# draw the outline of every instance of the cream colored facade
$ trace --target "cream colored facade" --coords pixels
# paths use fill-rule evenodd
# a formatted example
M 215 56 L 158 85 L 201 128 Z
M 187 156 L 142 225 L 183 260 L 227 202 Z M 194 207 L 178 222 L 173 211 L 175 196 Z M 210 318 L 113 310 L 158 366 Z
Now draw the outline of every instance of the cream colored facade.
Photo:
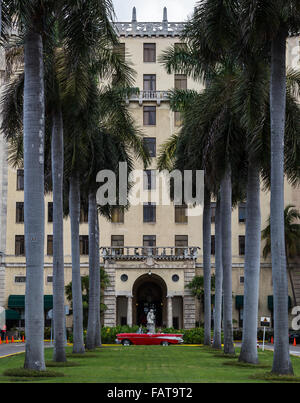
M 104 324 L 109 327 L 118 324 L 141 324 L 145 318 L 142 314 L 152 306 L 157 310 L 157 325 L 190 328 L 203 321 L 203 309 L 185 288 L 195 275 L 202 275 L 202 217 L 189 217 L 187 223 L 176 223 L 174 206 L 164 206 L 156 205 L 156 218 L 151 222 L 144 222 L 143 206 L 131 207 L 124 215 L 124 223 L 112 223 L 100 217 L 100 244 L 102 252 L 112 246 L 112 236 L 123 240 L 123 245 L 118 247 L 124 250 L 125 257 L 108 258 L 110 252 L 101 260 L 110 278 L 110 285 L 105 292 L 105 301 L 107 308 L 104 318 Z M 167 74 L 158 59 L 164 50 L 179 42 L 179 34 L 182 27 L 182 23 L 168 23 L 165 11 L 163 23 L 140 23 L 135 20 L 135 14 L 132 22 L 116 24 L 120 34 L 120 40 L 125 46 L 126 59 L 132 63 L 132 67 L 136 70 L 136 86 L 143 90 L 144 86 L 144 75 L 156 75 L 156 89 L 128 100 L 129 108 L 137 125 L 143 132 L 145 138 L 156 138 L 156 156 L 159 148 L 178 128 L 175 124 L 175 115 L 170 109 L 166 96 L 168 90 L 174 88 L 175 76 Z M 0 305 L 13 309 L 9 304 L 9 296 L 25 294 L 25 283 L 16 283 L 16 278 L 25 276 L 25 256 L 16 256 L 16 236 L 24 235 L 24 224 L 16 222 L 16 202 L 23 202 L 23 190 L 17 190 L 17 171 L 9 166 L 7 170 L 7 180 L 1 178 L 5 177 L 5 170 L 1 167 L 3 173 L 0 180 L 8 185 L 0 187 L 2 207 L 2 224 L 4 217 L 7 225 L 1 224 L 0 236 L 3 255 L 0 272 Z M 239 253 L 239 236 L 245 235 L 245 223 L 239 223 L 238 208 L 232 212 L 232 244 L 233 262 L 232 266 L 233 288 L 233 307 L 234 327 L 241 327 L 242 307 L 238 305 L 239 297 L 244 294 L 243 278 L 244 272 L 244 258 Z M 272 312 L 268 304 L 268 296 L 272 296 L 271 262 L 262 258 L 259 303 L 259 316 L 271 316 Z M 52 274 L 52 256 L 47 256 L 47 236 L 52 234 L 52 223 L 48 222 L 48 204 L 51 200 L 51 196 L 45 195 L 45 295 L 52 295 L 52 283 L 48 281 Z M 65 280 L 66 284 L 71 281 L 71 245 L 69 220 L 64 221 Z M 175 256 L 175 236 L 187 236 L 187 246 L 192 247 L 199 247 L 197 259 L 191 254 L 185 258 Z M 153 256 L 141 257 L 144 236 L 156 236 L 156 249 L 161 257 Z M 286 182 L 285 191 L 285 204 L 293 204 L 300 210 L 300 189 L 292 189 Z M 299 60 L 299 43 L 292 39 L 293 43 L 288 47 L 288 62 L 295 68 Z M 261 191 L 262 227 L 266 225 L 269 214 L 269 193 Z M 146 106 L 156 107 L 156 125 L 144 125 L 143 113 Z M 156 44 L 156 57 L 154 62 L 145 62 L 143 56 L 144 44 Z M 88 274 L 88 255 L 81 255 L 82 275 Z M 187 78 L 187 88 L 201 90 L 202 85 Z M 88 224 L 83 222 L 80 226 L 80 235 L 88 235 Z M 164 247 L 171 247 L 168 257 L 162 257 Z M 156 170 L 156 157 L 148 169 Z M 297 46 L 298 53 L 297 63 L 292 55 Z M 300 306 L 300 289 L 297 289 L 297 302 Z M 137 161 L 136 168 L 142 169 L 142 163 Z M 295 273 L 300 272 L 299 265 L 295 264 Z M 3 153 L 0 142 L 0 160 Z M 212 255 L 212 269 L 214 272 L 214 259 Z M 214 235 L 214 226 L 212 222 L 212 235 Z M 288 292 L 292 298 L 292 289 Z

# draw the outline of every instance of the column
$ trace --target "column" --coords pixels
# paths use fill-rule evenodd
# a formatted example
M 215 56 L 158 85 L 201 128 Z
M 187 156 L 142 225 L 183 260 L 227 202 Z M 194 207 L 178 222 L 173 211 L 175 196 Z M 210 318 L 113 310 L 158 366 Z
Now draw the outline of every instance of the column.
M 167 327 L 169 328 L 173 327 L 173 311 L 172 302 L 172 298 L 171 296 L 167 296 Z
M 128 326 L 132 326 L 132 321 L 133 323 L 132 316 L 132 296 L 128 296 L 127 299 L 127 324 Z

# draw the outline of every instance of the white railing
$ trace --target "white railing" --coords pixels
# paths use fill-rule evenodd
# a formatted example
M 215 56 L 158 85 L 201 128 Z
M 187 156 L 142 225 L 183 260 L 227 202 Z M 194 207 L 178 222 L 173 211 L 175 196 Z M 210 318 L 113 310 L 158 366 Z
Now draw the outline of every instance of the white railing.
M 142 106 L 143 102 L 148 102 L 153 101 L 157 103 L 158 106 L 162 102 L 168 102 L 169 100 L 169 92 L 167 91 L 141 91 L 137 94 L 134 94 L 129 97 L 126 98 L 127 105 L 131 102 L 138 102 Z
M 100 247 L 100 256 L 105 260 L 143 260 L 151 257 L 157 260 L 197 260 L 199 247 L 189 246 L 184 247 L 174 246 L 161 247 L 155 246 L 150 247 L 148 246 L 111 246 L 107 247 Z

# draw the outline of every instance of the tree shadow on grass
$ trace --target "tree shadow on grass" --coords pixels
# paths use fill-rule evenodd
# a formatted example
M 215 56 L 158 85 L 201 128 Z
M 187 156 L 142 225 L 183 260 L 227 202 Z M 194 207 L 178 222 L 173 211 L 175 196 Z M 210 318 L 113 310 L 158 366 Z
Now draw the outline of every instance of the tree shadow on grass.
M 12 377 L 25 378 L 38 378 L 57 377 L 62 377 L 65 375 L 62 373 L 50 370 L 40 371 L 22 368 L 12 368 L 10 369 L 6 369 L 3 373 L 4 376 Z
M 270 365 L 262 364 L 254 364 L 242 362 L 235 362 L 232 361 L 228 362 L 223 362 L 223 365 L 239 367 L 240 368 L 248 368 L 259 369 L 263 369 L 270 368 Z
M 72 362 L 68 361 L 64 362 L 46 361 L 45 365 L 46 365 L 47 369 L 49 367 L 56 367 L 60 368 L 71 367 L 79 366 L 80 364 L 76 362 Z
M 98 357 L 97 353 L 94 353 L 87 352 L 83 353 L 68 353 L 66 354 L 67 358 L 94 358 Z
M 249 377 L 249 379 L 260 380 L 264 380 L 270 382 L 278 383 L 282 382 L 287 383 L 300 383 L 300 377 L 296 376 L 288 375 L 276 375 L 270 372 L 265 372 L 267 373 L 262 373 L 254 374 Z

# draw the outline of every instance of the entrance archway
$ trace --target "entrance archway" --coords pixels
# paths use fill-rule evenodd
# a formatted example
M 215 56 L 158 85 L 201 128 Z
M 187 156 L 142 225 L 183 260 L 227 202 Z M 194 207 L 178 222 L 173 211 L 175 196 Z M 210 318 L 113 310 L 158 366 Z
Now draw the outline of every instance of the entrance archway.
M 153 309 L 156 317 L 156 327 L 162 327 L 166 325 L 166 312 L 167 308 L 166 304 L 167 290 L 167 286 L 164 280 L 160 276 L 153 274 L 146 274 L 139 277 L 134 283 L 132 292 L 133 296 L 133 322 L 134 324 L 146 326 L 147 322 L 147 314 L 149 309 Z

